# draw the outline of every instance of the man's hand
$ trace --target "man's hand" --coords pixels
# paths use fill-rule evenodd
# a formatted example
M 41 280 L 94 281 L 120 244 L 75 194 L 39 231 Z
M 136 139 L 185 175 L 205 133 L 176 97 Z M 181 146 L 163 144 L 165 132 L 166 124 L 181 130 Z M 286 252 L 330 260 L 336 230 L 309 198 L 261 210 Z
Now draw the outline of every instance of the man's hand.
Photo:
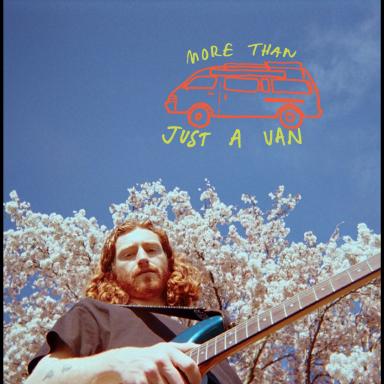
M 185 343 L 163 342 L 150 347 L 141 348 L 133 347 L 125 347 L 113 349 L 94 355 L 86 357 L 74 357 L 68 347 L 63 344 L 54 352 L 44 357 L 37 365 L 33 372 L 24 383 L 33 384 L 66 384 L 70 383 L 81 384 L 200 384 L 201 376 L 198 365 L 185 353 L 198 345 L 191 343 Z
M 181 384 L 185 383 L 194 384 L 200 384 L 201 380 L 201 375 L 197 365 L 191 358 L 184 353 L 196 346 L 196 344 L 190 343 L 184 343 L 182 344 L 170 342 L 171 343 L 160 343 L 151 347 L 143 348 L 121 348 L 108 351 L 102 354 L 105 361 L 113 372 L 118 374 L 120 379 L 119 383 L 130 384 Z M 104 381 L 96 381 L 98 384 Z

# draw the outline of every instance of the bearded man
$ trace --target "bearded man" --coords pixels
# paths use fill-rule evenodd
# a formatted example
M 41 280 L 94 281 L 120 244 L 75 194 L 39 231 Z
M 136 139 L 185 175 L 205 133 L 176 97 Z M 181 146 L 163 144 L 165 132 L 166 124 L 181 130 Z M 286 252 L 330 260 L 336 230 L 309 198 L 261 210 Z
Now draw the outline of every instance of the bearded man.
M 185 352 L 197 346 L 193 343 L 179 343 L 171 342 L 172 338 L 184 329 L 179 322 L 165 315 L 148 312 L 142 313 L 124 305 L 147 306 L 190 306 L 199 299 L 200 292 L 199 271 L 174 253 L 166 233 L 159 228 L 155 228 L 150 221 L 142 222 L 128 221 L 114 229 L 106 239 L 99 264 L 99 270 L 87 286 L 85 294 L 86 298 L 79 301 L 62 317 L 48 333 L 44 344 L 28 366 L 29 376 L 25 384 L 73 383 L 78 384 L 180 384 L 185 383 L 200 384 L 201 376 L 198 366 Z M 211 370 L 208 376 L 208 383 L 236 384 L 241 382 L 226 360 Z

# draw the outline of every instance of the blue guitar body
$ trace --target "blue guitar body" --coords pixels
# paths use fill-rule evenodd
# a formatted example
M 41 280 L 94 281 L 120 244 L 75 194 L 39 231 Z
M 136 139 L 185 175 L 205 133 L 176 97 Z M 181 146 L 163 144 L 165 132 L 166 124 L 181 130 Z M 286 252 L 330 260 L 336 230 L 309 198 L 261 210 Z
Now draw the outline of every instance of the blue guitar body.
M 187 342 L 202 343 L 216 336 L 224 331 L 223 320 L 221 316 L 214 316 L 202 321 L 187 329 L 175 337 L 172 341 L 175 342 L 182 343 Z
M 225 331 L 222 316 L 214 316 L 202 321 L 187 329 L 175 337 L 172 341 L 180 343 L 189 342 L 193 342 L 199 344 L 209 340 L 220 334 Z M 208 377 L 205 375 L 202 380 L 202 384 L 208 384 Z

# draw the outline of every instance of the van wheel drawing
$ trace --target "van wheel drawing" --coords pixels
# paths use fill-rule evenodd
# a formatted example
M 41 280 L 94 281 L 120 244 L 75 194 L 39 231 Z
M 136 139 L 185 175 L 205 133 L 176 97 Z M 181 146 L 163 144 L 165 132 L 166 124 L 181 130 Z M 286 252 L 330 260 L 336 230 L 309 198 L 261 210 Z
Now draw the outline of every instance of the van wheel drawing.
M 296 129 L 302 125 L 303 119 L 303 112 L 297 106 L 293 105 L 287 105 L 281 108 L 280 107 L 279 114 L 278 112 L 280 122 L 283 126 L 284 128 L 291 129 Z
M 187 118 L 188 116 L 188 123 L 192 126 L 196 128 L 203 128 L 209 125 L 211 118 L 213 114 L 212 108 L 208 105 L 203 103 L 199 103 L 194 105 L 188 110 Z

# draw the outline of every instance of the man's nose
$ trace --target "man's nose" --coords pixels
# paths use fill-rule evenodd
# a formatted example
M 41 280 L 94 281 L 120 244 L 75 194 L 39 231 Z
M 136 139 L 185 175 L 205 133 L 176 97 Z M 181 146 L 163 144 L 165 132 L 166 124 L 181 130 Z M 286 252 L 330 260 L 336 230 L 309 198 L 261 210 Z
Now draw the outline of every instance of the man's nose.
M 138 253 L 138 261 L 137 261 L 140 268 L 143 268 L 148 266 L 149 264 L 148 256 L 146 252 L 141 248 L 139 248 Z
M 138 260 L 138 264 L 140 268 L 145 268 L 149 266 L 149 262 L 148 259 L 144 258 L 142 258 Z

